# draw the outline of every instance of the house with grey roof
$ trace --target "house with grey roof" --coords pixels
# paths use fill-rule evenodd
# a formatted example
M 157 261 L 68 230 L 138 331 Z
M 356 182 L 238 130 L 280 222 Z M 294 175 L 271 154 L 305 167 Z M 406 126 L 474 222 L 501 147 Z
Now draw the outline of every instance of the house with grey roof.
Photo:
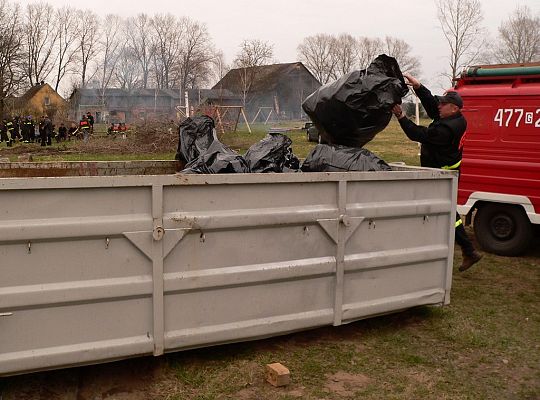
M 227 90 L 241 97 L 244 106 L 250 119 L 256 116 L 260 109 L 270 109 L 282 119 L 300 119 L 305 117 L 301 105 L 306 98 L 322 85 L 301 62 L 295 62 L 244 68 L 238 68 L 230 70 L 212 89 L 217 90 Z M 260 114 L 264 119 L 264 113 Z
M 163 120 L 176 119 L 179 112 L 185 115 L 186 94 L 174 89 L 136 89 L 128 90 L 115 88 L 97 89 L 80 88 L 75 90 L 70 97 L 70 117 L 77 120 L 84 114 L 91 112 L 95 117 L 95 122 L 126 122 L 130 123 L 143 122 L 149 118 Z M 199 104 L 224 105 L 237 105 L 242 103 L 239 97 L 227 90 L 197 89 L 189 89 L 187 93 L 189 105 L 192 113 L 197 111 Z

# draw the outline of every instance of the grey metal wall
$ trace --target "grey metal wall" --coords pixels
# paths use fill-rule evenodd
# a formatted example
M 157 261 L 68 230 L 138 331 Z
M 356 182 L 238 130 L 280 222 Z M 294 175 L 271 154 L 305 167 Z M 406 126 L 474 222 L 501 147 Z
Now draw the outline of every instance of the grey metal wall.
M 207 176 L 139 176 L 0 179 L 0 375 L 104 361 L 122 358 L 274 335 L 324 325 L 338 324 L 419 305 L 448 303 L 451 282 L 456 183 L 454 175 L 445 171 L 405 168 L 401 171 L 364 173 L 250 174 Z

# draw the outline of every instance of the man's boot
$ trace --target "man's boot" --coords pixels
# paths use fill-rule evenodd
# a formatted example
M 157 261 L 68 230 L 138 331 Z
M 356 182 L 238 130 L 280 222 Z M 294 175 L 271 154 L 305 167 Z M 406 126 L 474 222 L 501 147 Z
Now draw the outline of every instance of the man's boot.
M 459 267 L 459 271 L 462 272 L 467 270 L 479 261 L 483 256 L 483 255 L 475 250 L 474 250 L 469 254 L 463 254 L 463 258 L 461 266 Z

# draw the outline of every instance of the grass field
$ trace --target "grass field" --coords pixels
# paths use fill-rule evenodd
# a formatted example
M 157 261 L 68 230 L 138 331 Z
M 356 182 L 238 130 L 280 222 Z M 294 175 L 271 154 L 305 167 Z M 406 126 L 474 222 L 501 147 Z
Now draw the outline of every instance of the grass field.
M 456 272 L 461 260 L 460 251 L 455 251 L 451 304 L 442 308 L 422 307 L 399 313 L 361 321 L 339 327 L 328 327 L 262 340 L 181 352 L 158 358 L 147 357 L 108 364 L 26 375 L 1 380 L 3 400 L 20 399 L 57 399 L 61 400 L 128 399 L 208 400 L 213 399 L 314 399 L 468 399 L 472 400 L 505 399 L 540 399 L 540 241 L 537 237 L 534 247 L 524 257 L 510 258 L 486 254 L 482 261 L 465 273 Z M 418 146 L 407 139 L 393 120 L 391 125 L 366 147 L 375 152 L 388 162 L 402 161 L 418 166 Z M 291 384 L 284 388 L 274 388 L 264 381 L 265 364 L 279 361 L 291 370 Z M 221 139 L 230 146 L 242 152 L 252 143 L 264 136 L 267 127 L 257 126 L 252 134 L 244 132 L 229 134 Z M 294 153 L 303 158 L 315 144 L 306 142 L 305 131 L 291 130 Z M 147 158 L 173 158 L 175 148 L 169 153 Z M 127 159 L 127 155 L 111 155 L 120 159 Z
M 112 139 L 106 136 L 104 131 L 98 128 L 95 136 L 87 145 L 80 141 L 71 141 L 58 143 L 54 142 L 51 147 L 41 147 L 38 143 L 26 144 L 17 144 L 12 148 L 7 148 L 4 143 L 0 145 L 0 157 L 8 158 L 12 161 L 17 161 L 18 155 L 28 153 L 33 154 L 34 161 L 47 161 L 124 160 L 173 159 L 176 151 L 176 146 L 171 146 L 170 151 L 146 152 L 134 151 L 128 154 L 124 151 L 118 152 L 107 150 L 107 143 L 114 144 L 121 141 L 121 139 Z M 373 141 L 364 146 L 379 155 L 388 162 L 403 161 L 410 165 L 418 165 L 418 144 L 409 141 L 399 128 L 399 124 L 393 119 L 387 129 L 377 135 Z M 238 131 L 234 133 L 219 134 L 219 139 L 233 149 L 242 154 L 254 143 L 260 140 L 266 135 L 270 125 L 252 125 L 252 133 L 247 132 L 245 125 L 240 125 Z M 286 128 L 290 129 L 287 134 L 293 141 L 292 150 L 299 158 L 304 158 L 315 145 L 315 143 L 307 141 L 305 130 L 299 129 L 303 124 L 299 122 L 285 122 L 271 126 Z M 102 144 L 98 147 L 104 150 L 95 153 L 96 143 Z

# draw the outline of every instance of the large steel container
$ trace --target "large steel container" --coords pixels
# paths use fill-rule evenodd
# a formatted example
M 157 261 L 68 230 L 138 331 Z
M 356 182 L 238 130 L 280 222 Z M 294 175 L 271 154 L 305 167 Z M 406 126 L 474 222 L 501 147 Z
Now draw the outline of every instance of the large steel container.
M 396 167 L 392 172 L 203 175 L 162 175 L 0 178 L 0 375 L 86 364 L 270 336 L 326 325 L 336 325 L 420 305 L 448 303 L 451 284 L 457 178 L 451 172 L 421 168 Z

